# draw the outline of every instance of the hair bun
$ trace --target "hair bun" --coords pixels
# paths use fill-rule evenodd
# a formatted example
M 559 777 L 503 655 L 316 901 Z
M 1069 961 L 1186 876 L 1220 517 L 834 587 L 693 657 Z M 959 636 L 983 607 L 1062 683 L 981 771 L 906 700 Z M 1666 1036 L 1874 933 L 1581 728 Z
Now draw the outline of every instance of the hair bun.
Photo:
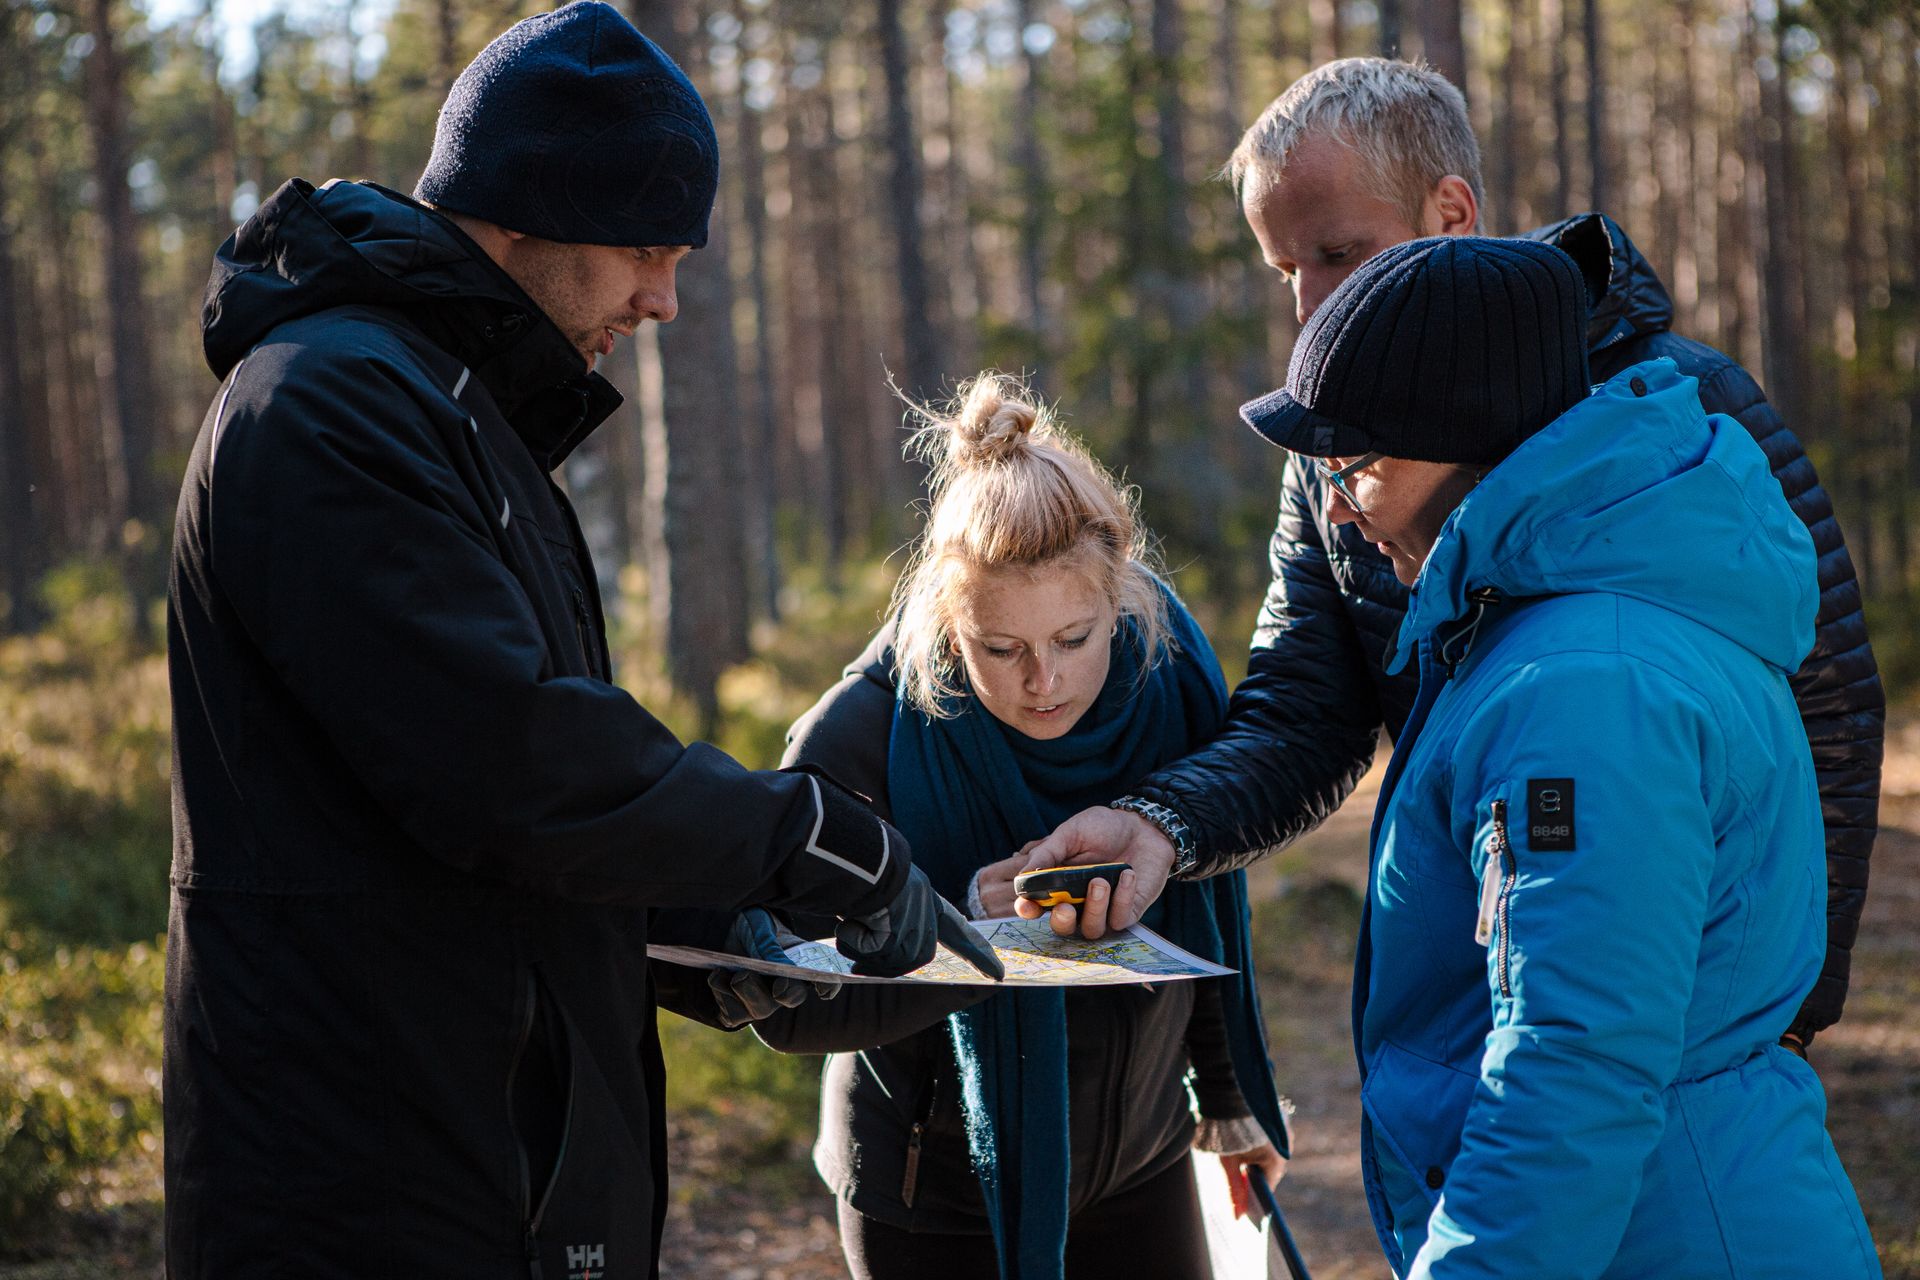
M 957 465 L 980 465 L 999 461 L 1014 455 L 1032 433 L 1042 416 L 1040 408 L 1034 404 L 1009 396 L 1010 388 L 998 378 L 985 375 L 966 388 L 963 403 L 948 424 L 950 432 L 949 459 Z

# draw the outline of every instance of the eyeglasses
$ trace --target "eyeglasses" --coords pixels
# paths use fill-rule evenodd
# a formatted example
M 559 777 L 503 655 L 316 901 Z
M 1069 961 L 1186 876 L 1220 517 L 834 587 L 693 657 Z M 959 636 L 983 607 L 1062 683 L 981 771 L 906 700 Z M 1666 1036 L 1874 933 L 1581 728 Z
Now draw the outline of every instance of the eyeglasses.
M 1376 451 L 1363 455 L 1352 462 L 1336 470 L 1329 467 L 1324 459 L 1316 459 L 1316 466 L 1320 474 L 1338 493 L 1356 515 L 1365 515 L 1365 507 L 1358 499 L 1349 483 L 1349 477 L 1380 460 L 1386 454 Z

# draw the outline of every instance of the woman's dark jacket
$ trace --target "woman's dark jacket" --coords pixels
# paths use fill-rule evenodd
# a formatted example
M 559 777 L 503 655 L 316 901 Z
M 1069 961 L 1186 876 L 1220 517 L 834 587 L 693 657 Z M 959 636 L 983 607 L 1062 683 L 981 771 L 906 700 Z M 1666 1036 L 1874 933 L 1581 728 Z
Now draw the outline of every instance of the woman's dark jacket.
M 1313 829 L 1345 799 L 1371 762 L 1377 730 L 1398 739 L 1417 690 L 1413 674 L 1385 675 L 1382 654 L 1405 614 L 1408 594 L 1388 562 L 1351 524 L 1334 526 L 1312 464 L 1291 456 L 1285 465 L 1278 520 L 1270 545 L 1272 580 L 1254 632 L 1246 679 L 1234 690 L 1224 729 L 1212 744 L 1149 777 L 1133 791 L 1176 810 L 1189 825 L 1200 853 L 1195 877 L 1242 867 Z M 1886 702 L 1864 624 L 1860 589 L 1833 508 L 1800 444 L 1747 371 L 1719 351 L 1672 333 L 1672 301 L 1650 265 L 1615 222 L 1587 213 L 1531 233 L 1569 252 L 1583 267 L 1595 298 L 1589 333 L 1591 372 L 1596 382 L 1649 358 L 1670 357 L 1683 374 L 1696 378 L 1705 410 L 1735 417 L 1760 444 L 1794 511 L 1812 532 L 1817 554 L 1820 601 L 1815 644 L 1791 682 L 1813 753 L 1822 801 L 1828 872 L 1828 949 L 1823 971 L 1791 1029 L 1804 1040 L 1838 1020 L 1843 1006 L 1876 828 Z
M 960 1105 L 960 1083 L 946 1015 L 992 995 L 979 989 L 848 986 L 831 1002 L 814 1001 L 753 1024 L 763 1041 L 785 1052 L 832 1053 L 824 1073 L 816 1165 L 831 1190 L 865 1215 L 907 1230 L 985 1235 L 989 1229 L 979 1184 L 971 1163 Z M 1234 1081 L 1220 999 L 1207 983 L 1184 981 L 1068 992 L 1068 1091 L 1071 1183 L 1069 1213 L 1138 1185 L 1188 1157 L 1195 1125 L 1185 1079 L 1190 1060 L 1195 1069 L 1194 1095 L 1206 1117 L 1228 1119 L 1248 1114 Z M 889 626 L 792 730 L 785 763 L 816 766 L 872 800 L 879 814 L 890 816 L 886 761 L 895 703 Z
M 341 1277 L 643 1277 L 654 1273 L 665 1190 L 662 1072 L 646 946 L 657 908 L 780 903 L 830 914 L 869 912 L 892 899 L 906 868 L 897 856 L 862 880 L 806 851 L 824 811 L 813 778 L 747 771 L 714 749 L 683 744 L 609 679 L 602 614 L 578 524 L 548 473 L 619 401 L 507 275 L 443 217 L 372 185 L 293 181 L 276 193 L 221 251 L 204 309 L 206 356 L 223 383 L 192 453 L 178 510 L 169 617 L 176 821 L 165 1021 L 166 1201 L 169 1275 Z M 882 830 L 871 816 L 843 817 L 830 799 L 821 843 L 855 864 Z

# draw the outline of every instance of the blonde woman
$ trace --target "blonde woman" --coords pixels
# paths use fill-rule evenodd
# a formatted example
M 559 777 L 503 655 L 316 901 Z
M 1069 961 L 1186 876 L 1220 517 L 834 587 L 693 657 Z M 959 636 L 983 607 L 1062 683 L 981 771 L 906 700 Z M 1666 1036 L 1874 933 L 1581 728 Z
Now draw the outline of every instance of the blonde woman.
M 1060 993 L 850 988 L 832 1003 L 811 1002 L 755 1024 L 763 1040 L 789 1052 L 837 1051 L 826 1068 L 816 1165 L 839 1200 L 843 1243 L 855 1280 L 1142 1275 L 1206 1276 L 1209 1264 L 1188 1151 L 1197 1143 L 1223 1154 L 1243 1203 L 1246 1175 L 1278 1178 L 1287 1144 L 1251 979 L 1244 877 L 1239 873 L 1169 888 L 1145 923 L 1239 972 L 1234 978 Z M 915 864 L 976 918 L 1012 916 L 1020 849 L 1084 806 L 1120 798 L 1137 778 L 1206 740 L 1224 715 L 1227 693 L 1207 640 L 1177 598 L 1149 568 L 1132 496 L 1014 383 L 983 374 L 916 438 L 932 467 L 930 517 L 896 593 L 891 622 L 792 732 L 787 763 L 814 765 L 869 796 L 911 840 Z M 1196 1124 L 1183 1082 L 1192 1065 L 1203 1119 Z M 1111 891 L 1097 882 L 1089 908 L 1099 908 Z

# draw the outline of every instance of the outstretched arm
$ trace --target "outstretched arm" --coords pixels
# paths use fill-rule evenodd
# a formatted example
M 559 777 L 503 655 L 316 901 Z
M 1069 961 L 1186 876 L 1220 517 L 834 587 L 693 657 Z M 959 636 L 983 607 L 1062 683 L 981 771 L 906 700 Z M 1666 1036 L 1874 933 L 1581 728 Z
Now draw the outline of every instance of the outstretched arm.
M 1131 793 L 1163 810 L 1190 840 L 1192 865 L 1179 873 L 1188 879 L 1242 868 L 1315 828 L 1345 800 L 1371 763 L 1382 711 L 1372 672 L 1316 524 L 1311 486 L 1319 484 L 1295 458 L 1287 464 L 1269 556 L 1272 578 L 1254 635 L 1247 676 L 1234 691 L 1222 729 L 1209 744 L 1135 783 Z M 1057 916 L 1054 927 L 1097 937 L 1105 928 L 1130 926 L 1157 897 L 1175 866 L 1176 849 L 1165 828 L 1136 813 L 1092 809 L 1075 816 L 1030 851 L 1028 867 L 1121 860 L 1135 867 L 1135 883 L 1118 887 L 1104 918 L 1090 909 L 1074 921 Z

